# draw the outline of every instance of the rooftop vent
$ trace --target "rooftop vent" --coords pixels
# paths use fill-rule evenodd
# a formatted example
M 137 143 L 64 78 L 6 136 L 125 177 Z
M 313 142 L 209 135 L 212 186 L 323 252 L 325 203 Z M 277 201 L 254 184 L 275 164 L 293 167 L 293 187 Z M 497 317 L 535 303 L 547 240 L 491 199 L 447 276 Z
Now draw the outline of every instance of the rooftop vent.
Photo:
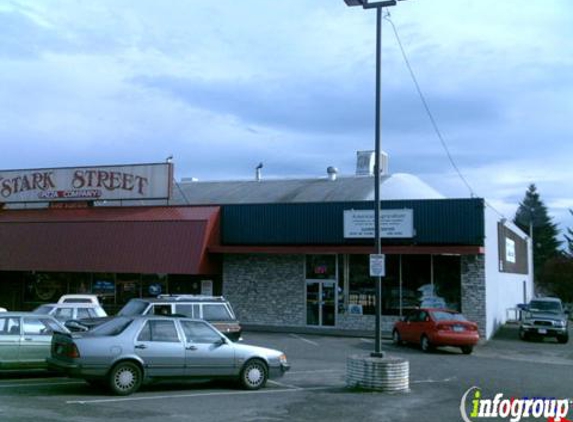
M 330 166 L 327 169 L 328 179 L 332 181 L 335 181 L 337 178 L 338 170 L 336 167 Z
M 263 164 L 261 161 L 256 168 L 255 180 L 258 181 L 260 181 L 262 176 L 261 173 L 261 169 L 263 168 Z
M 375 158 L 375 151 L 357 151 L 357 155 L 356 176 L 374 176 Z M 380 175 L 388 175 L 388 155 L 384 152 L 380 152 Z

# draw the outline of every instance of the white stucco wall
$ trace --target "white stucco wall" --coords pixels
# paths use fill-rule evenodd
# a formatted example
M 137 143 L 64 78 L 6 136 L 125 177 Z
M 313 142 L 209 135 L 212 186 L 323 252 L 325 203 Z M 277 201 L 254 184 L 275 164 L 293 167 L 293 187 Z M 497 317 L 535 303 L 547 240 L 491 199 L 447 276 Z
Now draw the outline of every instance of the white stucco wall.
M 530 300 L 533 293 L 533 285 L 531 253 L 531 243 L 528 236 L 524 233 L 509 220 L 505 221 L 505 226 L 512 230 L 517 236 L 527 240 L 528 258 L 529 269 L 528 274 L 518 274 L 504 273 L 499 271 L 500 252 L 498 246 L 498 232 L 497 225 L 502 217 L 486 205 L 485 210 L 485 256 L 486 302 L 486 334 L 489 339 L 500 326 L 508 320 L 508 309 L 515 308 L 517 304 L 524 302 L 524 281 L 526 288 L 526 301 Z

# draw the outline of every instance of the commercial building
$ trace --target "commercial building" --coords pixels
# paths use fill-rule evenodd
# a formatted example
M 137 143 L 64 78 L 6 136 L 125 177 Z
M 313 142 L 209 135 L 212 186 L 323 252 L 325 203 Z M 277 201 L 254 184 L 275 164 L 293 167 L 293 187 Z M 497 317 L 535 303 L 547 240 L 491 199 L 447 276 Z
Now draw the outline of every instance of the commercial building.
M 265 180 L 258 171 L 254 180 L 205 182 L 188 180 L 172 185 L 172 164 L 7 171 L 0 171 L 0 200 L 6 204 L 0 211 L 0 306 L 12 309 L 29 309 L 68 293 L 98 293 L 111 312 L 133 297 L 152 296 L 162 293 L 223 294 L 232 303 L 239 319 L 246 327 L 282 330 L 353 331 L 374 330 L 374 280 L 370 275 L 370 254 L 374 254 L 372 153 L 358 153 L 357 176 L 340 177 L 332 167 L 323 178 Z M 508 318 L 510 310 L 532 296 L 530 244 L 526 235 L 477 198 L 447 199 L 413 175 L 387 173 L 387 163 L 381 178 L 382 200 L 382 251 L 386 256 L 382 295 L 382 329 L 387 331 L 398 317 L 413 306 L 445 306 L 459 310 L 479 324 L 482 335 L 488 337 Z

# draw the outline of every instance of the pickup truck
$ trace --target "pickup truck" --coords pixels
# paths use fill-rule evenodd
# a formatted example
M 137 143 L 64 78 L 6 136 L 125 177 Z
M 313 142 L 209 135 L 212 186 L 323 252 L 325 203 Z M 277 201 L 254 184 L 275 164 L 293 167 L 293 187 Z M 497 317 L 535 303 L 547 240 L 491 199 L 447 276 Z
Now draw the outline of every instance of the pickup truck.
M 534 337 L 552 337 L 556 338 L 558 342 L 563 344 L 568 342 L 569 337 L 568 328 L 568 311 L 564 310 L 561 300 L 558 298 L 545 297 L 547 298 L 536 298 L 531 300 L 529 304 L 523 307 L 522 315 L 519 328 L 519 337 L 523 340 L 528 340 Z

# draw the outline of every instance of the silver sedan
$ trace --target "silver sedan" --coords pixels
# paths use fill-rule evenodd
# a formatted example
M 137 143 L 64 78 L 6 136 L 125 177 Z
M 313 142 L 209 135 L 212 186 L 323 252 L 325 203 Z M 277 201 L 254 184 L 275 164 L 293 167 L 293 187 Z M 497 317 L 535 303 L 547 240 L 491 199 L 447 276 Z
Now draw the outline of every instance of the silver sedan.
M 1 312 L 0 317 L 0 370 L 46 369 L 46 360 L 50 354 L 50 347 L 53 332 L 58 331 L 69 332 L 66 328 L 51 316 L 43 315 L 37 315 L 27 312 Z
M 258 389 L 264 386 L 268 378 L 283 375 L 290 367 L 284 353 L 276 350 L 232 342 L 206 321 L 180 317 L 142 316 L 138 317 L 117 317 L 89 331 L 82 333 L 58 333 L 54 335 L 48 365 L 52 368 L 73 377 L 82 378 L 94 384 L 107 385 L 114 394 L 127 395 L 137 391 L 142 382 L 160 379 L 193 378 L 228 378 L 237 379 L 245 389 Z

